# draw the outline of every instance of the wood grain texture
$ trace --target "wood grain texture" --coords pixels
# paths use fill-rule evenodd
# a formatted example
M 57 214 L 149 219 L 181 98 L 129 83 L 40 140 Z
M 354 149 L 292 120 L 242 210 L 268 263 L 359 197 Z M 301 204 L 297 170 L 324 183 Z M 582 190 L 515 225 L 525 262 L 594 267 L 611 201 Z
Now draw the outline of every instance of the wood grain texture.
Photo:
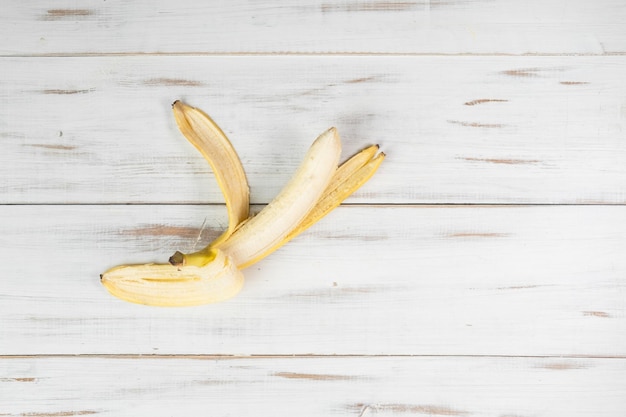
M 604 0 L 592 2 L 563 0 L 532 0 L 521 2 L 514 0 L 419 0 L 415 1 L 355 0 L 281 1 L 269 4 L 243 0 L 224 2 L 198 2 L 193 0 L 157 1 L 88 0 L 77 3 L 70 1 L 47 0 L 34 2 L 18 2 L 5 9 L 0 17 L 0 55 L 111 54 L 162 53 L 187 54 L 210 53 L 371 53 L 510 54 L 601 54 L 624 53 L 626 49 L 626 6 L 622 0 Z
M 344 141 L 344 158 L 368 144 L 379 143 L 388 156 L 377 176 L 349 201 L 363 203 L 461 203 L 618 204 L 626 202 L 626 149 L 623 142 L 626 129 L 626 57 L 378 57 L 226 57 L 1 58 L 7 74 L 0 82 L 0 97 L 10 105 L 0 107 L 0 138 L 4 151 L 0 155 L 0 203 L 223 203 L 223 199 L 207 164 L 177 130 L 169 105 L 178 97 L 207 111 L 222 126 L 240 153 L 252 190 L 252 202 L 263 204 L 270 201 L 290 178 L 313 139 L 331 125 L 336 125 Z
M 626 356 L 626 312 L 624 302 L 626 262 L 626 206 L 486 207 L 412 207 L 392 206 L 342 207 L 265 260 L 245 270 L 246 286 L 236 298 L 223 303 L 189 308 L 167 309 L 128 304 L 109 295 L 99 283 L 98 274 L 119 263 L 163 262 L 176 250 L 196 250 L 226 227 L 225 208 L 215 206 L 8 206 L 0 207 L 1 264 L 0 301 L 3 322 L 0 328 L 0 354 L 232 354 L 535 355 Z
M 41 417 L 96 416 L 283 416 L 624 417 L 626 409 L 626 3 L 621 0 L 427 0 L 405 1 L 354 0 L 201 2 L 193 0 L 44 0 L 6 3 L 0 16 L 0 263 L 0 416 Z M 377 175 L 344 206 L 270 257 L 246 270 L 247 283 L 241 295 L 226 303 L 183 309 L 158 309 L 124 303 L 106 294 L 97 275 L 115 263 L 165 261 L 174 250 L 195 250 L 219 234 L 227 224 L 223 200 L 206 163 L 178 132 L 168 106 L 177 98 L 204 109 L 224 128 L 242 157 L 256 205 L 269 202 L 286 183 L 315 136 L 335 124 L 344 139 L 344 157 L 375 142 L 389 155 Z
M 473 357 L 304 358 L 152 358 L 148 356 L 130 358 L 70 357 L 0 358 L 0 392 L 20 393 L 16 397 L 0 396 L 0 413 L 6 416 L 105 416 L 138 415 L 163 416 L 182 415 L 241 416 L 256 415 L 271 409 L 271 416 L 344 416 L 348 417 L 451 416 L 482 416 L 487 417 L 524 416 L 619 417 L 626 405 L 626 359 L 479 358 Z

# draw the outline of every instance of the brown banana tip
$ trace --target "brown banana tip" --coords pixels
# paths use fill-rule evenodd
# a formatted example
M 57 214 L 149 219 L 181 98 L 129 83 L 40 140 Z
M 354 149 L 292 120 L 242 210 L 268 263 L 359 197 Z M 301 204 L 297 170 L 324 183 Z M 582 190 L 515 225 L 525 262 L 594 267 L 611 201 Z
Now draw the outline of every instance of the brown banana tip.
M 102 282 L 103 276 L 103 274 L 100 274 L 100 279 Z
M 380 145 L 379 144 L 375 144 L 376 149 L 380 149 Z
M 180 100 L 175 100 L 172 104 L 172 109 L 178 102 L 179 104 Z
M 184 265 L 184 256 L 180 251 L 176 251 L 169 259 L 169 263 L 174 266 L 180 266 Z

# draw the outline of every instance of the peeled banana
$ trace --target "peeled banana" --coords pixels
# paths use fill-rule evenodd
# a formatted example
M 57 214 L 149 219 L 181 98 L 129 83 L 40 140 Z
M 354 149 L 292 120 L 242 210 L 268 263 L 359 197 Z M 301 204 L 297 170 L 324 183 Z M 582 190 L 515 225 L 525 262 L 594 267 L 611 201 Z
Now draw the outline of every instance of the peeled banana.
M 209 163 L 225 198 L 229 221 L 228 228 L 214 241 L 200 251 L 187 254 L 176 252 L 170 259 L 170 264 L 149 264 L 123 265 L 112 268 L 101 275 L 101 282 L 111 294 L 125 301 L 154 306 L 190 306 L 223 301 L 236 295 L 243 288 L 244 278 L 241 270 L 264 258 L 322 218 L 367 181 L 377 170 L 385 156 L 376 145 L 364 149 L 338 167 L 341 150 L 340 138 L 335 128 L 330 128 L 314 141 L 293 177 L 274 200 L 255 216 L 249 218 L 249 187 L 240 159 L 227 137 L 214 121 L 200 110 L 177 101 L 172 104 L 175 120 L 183 135 L 196 147 Z

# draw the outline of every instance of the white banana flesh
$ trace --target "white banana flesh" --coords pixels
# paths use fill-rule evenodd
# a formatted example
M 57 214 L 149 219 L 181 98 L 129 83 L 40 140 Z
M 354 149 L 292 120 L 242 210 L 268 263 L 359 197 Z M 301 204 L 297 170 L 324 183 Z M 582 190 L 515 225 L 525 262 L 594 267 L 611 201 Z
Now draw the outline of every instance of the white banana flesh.
M 265 207 L 261 212 L 237 229 L 230 238 L 217 247 L 230 256 L 239 268 L 244 268 L 263 258 L 267 252 L 282 241 L 292 230 L 296 228 L 315 205 L 326 188 L 336 170 L 341 151 L 340 139 L 335 128 L 331 128 L 318 137 L 305 156 L 304 160 L 293 177 L 276 198 Z
M 334 127 L 319 136 L 309 149 L 296 173 L 276 198 L 254 217 L 248 219 L 249 201 L 249 189 L 242 165 L 233 147 L 219 127 L 203 112 L 178 101 L 173 104 L 174 115 L 181 132 L 202 154 L 211 166 L 224 195 L 229 216 L 229 227 L 220 237 L 200 251 L 189 254 L 175 253 L 170 259 L 170 264 L 150 264 L 124 265 L 112 268 L 101 275 L 101 282 L 112 295 L 129 302 L 155 306 L 189 306 L 224 301 L 234 296 L 241 290 L 244 280 L 241 270 L 262 259 L 309 227 L 327 214 L 367 181 L 379 167 L 385 155 L 378 152 L 378 145 L 367 147 L 337 168 L 341 150 L 340 138 Z

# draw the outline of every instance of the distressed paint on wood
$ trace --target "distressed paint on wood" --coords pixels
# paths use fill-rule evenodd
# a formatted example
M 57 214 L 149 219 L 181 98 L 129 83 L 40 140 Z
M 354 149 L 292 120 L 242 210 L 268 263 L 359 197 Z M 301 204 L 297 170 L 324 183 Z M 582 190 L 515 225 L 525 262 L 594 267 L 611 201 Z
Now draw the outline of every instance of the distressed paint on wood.
M 626 408 L 626 359 L 467 357 L 344 357 L 272 358 L 148 357 L 36 357 L 0 358 L 0 392 L 20 392 L 14 397 L 0 396 L 0 413 L 7 416 L 66 416 L 89 415 L 99 416 L 142 415 L 158 416 L 189 415 L 231 416 L 256 415 L 270 409 L 272 416 L 386 416 L 483 416 L 488 417 L 523 416 L 616 417 Z
M 527 0 L 378 1 L 248 2 L 45 0 L 10 3 L 0 16 L 0 145 L 0 204 L 28 204 L 0 208 L 0 354 L 44 356 L 0 357 L 0 415 L 48 417 L 98 415 L 267 415 L 563 417 L 580 416 L 621 416 L 626 413 L 624 272 L 626 180 L 624 163 L 626 3 L 619 0 Z M 339 126 L 349 155 L 365 142 L 379 140 L 390 156 L 378 176 L 351 200 L 367 206 L 341 208 L 315 228 L 248 272 L 248 283 L 240 297 L 229 303 L 186 310 L 157 310 L 121 303 L 105 294 L 95 278 L 104 268 L 118 262 L 165 259 L 174 249 L 198 247 L 225 226 L 224 207 L 158 206 L 162 203 L 221 203 L 207 166 L 176 132 L 168 106 L 174 98 L 184 98 L 212 113 L 238 146 L 253 184 L 253 202 L 266 203 L 280 190 L 314 136 L 332 124 Z M 371 206 L 375 203 L 618 204 L 622 207 Z M 104 206 L 99 203 L 149 203 L 144 206 Z M 219 353 L 227 356 L 184 356 L 180 353 Z M 427 353 L 433 357 L 390 356 Z
M 157 1 L 84 0 L 78 3 L 70 1 L 45 0 L 34 2 L 18 2 L 5 9 L 0 17 L 0 55 L 114 54 L 167 53 L 179 54 L 222 53 L 237 54 L 254 53 L 277 54 L 293 53 L 442 54 L 605 54 L 625 53 L 626 49 L 626 6 L 622 0 L 605 0 L 593 2 L 564 0 L 530 0 L 522 2 L 514 0 L 468 0 L 456 1 L 422 0 L 415 1 L 353 0 L 282 1 L 269 4 L 240 0 L 225 2 L 198 2 L 193 0 Z
M 193 251 L 216 236 L 227 225 L 223 206 L 42 206 L 0 206 L 0 261 L 3 266 L 0 294 L 3 324 L 0 328 L 0 354 L 228 354 L 539 355 L 626 356 L 626 318 L 624 301 L 626 262 L 626 206 L 554 206 L 550 207 L 438 206 L 340 207 L 307 232 L 261 262 L 247 269 L 245 289 L 235 298 L 223 303 L 183 309 L 154 308 L 125 303 L 107 294 L 97 276 L 114 264 L 164 261 L 176 250 Z
M 208 165 L 177 130 L 169 104 L 178 97 L 209 112 L 229 135 L 241 157 L 252 188 L 252 202 L 267 204 L 289 179 L 315 136 L 334 124 L 344 139 L 344 158 L 366 145 L 378 142 L 389 156 L 377 175 L 349 202 L 410 204 L 417 203 L 456 203 L 621 204 L 626 202 L 626 149 L 623 142 L 626 129 L 626 57 L 349 57 L 270 57 L 2 58 L 7 74 L 0 82 L 0 98 L 11 104 L 0 107 L 0 140 L 4 151 L 0 156 L 0 202 L 7 204 L 78 203 L 223 203 L 223 199 Z

